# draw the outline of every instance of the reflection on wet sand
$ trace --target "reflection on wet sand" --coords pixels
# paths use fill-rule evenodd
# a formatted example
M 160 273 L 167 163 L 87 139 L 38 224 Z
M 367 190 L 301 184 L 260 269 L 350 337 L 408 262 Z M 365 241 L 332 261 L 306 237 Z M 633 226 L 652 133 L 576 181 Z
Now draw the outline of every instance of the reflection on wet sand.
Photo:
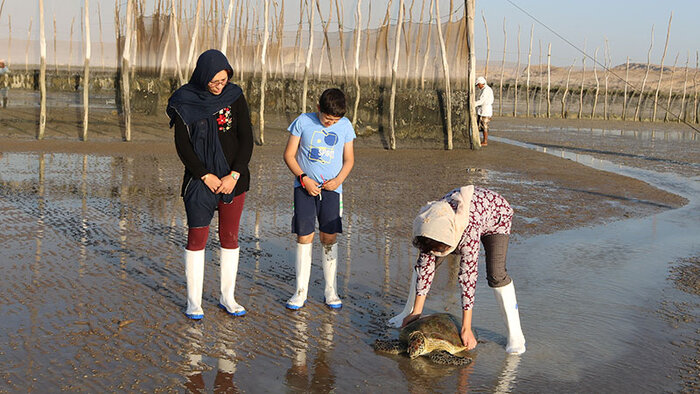
M 515 388 L 515 382 L 517 377 L 518 367 L 521 357 L 521 355 L 506 354 L 503 364 L 502 370 L 495 385 L 494 393 L 511 393 Z
M 237 393 L 241 391 L 235 386 L 234 377 L 237 362 L 235 351 L 225 343 L 221 342 L 216 344 L 216 351 L 217 355 L 214 359 L 216 364 L 216 370 L 213 382 L 206 382 L 204 371 L 215 368 L 204 363 L 204 355 L 211 353 L 203 348 L 203 334 L 200 327 L 201 323 L 195 323 L 187 328 L 184 334 L 188 341 L 186 348 L 186 354 L 184 358 L 183 375 L 188 379 L 184 384 L 187 390 L 192 393 L 205 393 L 209 392 L 218 393 Z
M 310 336 L 308 332 L 309 328 L 308 321 L 309 315 L 303 311 L 293 314 L 294 336 L 291 340 L 293 354 L 290 367 L 285 376 L 285 383 L 290 390 L 298 392 L 329 393 L 335 390 L 335 377 L 332 365 L 334 361 L 330 355 L 333 349 L 335 314 L 334 311 L 321 317 L 318 332 Z M 312 372 L 309 376 L 309 363 L 307 355 L 310 341 L 313 337 L 318 343 L 317 353 L 311 364 Z

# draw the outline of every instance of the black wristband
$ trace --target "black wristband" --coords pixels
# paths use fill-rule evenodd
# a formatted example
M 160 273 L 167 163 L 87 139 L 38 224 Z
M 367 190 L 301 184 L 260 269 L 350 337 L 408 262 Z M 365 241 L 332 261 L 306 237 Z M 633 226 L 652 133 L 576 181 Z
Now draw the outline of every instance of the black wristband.
M 305 186 L 303 182 L 303 177 L 308 176 L 306 173 L 303 173 L 299 175 L 299 181 L 302 187 L 306 187 Z

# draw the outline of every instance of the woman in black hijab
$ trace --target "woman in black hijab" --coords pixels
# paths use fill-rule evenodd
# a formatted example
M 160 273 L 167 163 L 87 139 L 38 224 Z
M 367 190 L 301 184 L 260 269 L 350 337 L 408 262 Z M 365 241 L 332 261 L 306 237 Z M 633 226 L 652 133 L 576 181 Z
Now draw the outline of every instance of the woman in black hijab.
M 185 206 L 188 224 L 188 238 L 185 253 L 185 262 L 187 289 L 187 308 L 184 315 L 195 320 L 204 318 L 201 305 L 205 252 L 210 223 L 215 210 L 219 210 L 219 236 L 221 244 L 221 259 L 220 266 L 221 294 L 218 306 L 231 315 L 241 316 L 246 313 L 245 309 L 234 300 L 234 293 L 239 259 L 238 230 L 246 193 L 249 189 L 250 175 L 248 167 L 253 147 L 252 127 L 247 103 L 240 87 L 230 82 L 233 71 L 223 52 L 211 49 L 201 54 L 189 82 L 176 90 L 170 98 L 166 111 L 175 130 L 175 143 L 178 154 L 185 167 L 181 193 Z

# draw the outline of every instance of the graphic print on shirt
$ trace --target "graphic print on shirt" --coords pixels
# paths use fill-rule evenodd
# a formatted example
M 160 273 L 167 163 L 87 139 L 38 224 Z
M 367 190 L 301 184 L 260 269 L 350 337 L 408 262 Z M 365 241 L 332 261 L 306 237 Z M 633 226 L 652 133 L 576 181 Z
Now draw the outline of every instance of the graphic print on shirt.
M 333 132 L 326 132 L 324 129 L 319 131 L 314 131 L 312 135 L 311 144 L 309 148 L 309 160 L 313 162 L 318 162 L 322 164 L 330 164 L 334 157 L 334 151 L 333 147 L 338 143 L 339 139 L 337 134 Z
M 233 118 L 231 112 L 231 107 L 230 106 L 223 108 L 217 112 L 218 115 L 216 119 L 218 126 L 218 130 L 222 132 L 226 132 L 230 130 L 233 122 Z

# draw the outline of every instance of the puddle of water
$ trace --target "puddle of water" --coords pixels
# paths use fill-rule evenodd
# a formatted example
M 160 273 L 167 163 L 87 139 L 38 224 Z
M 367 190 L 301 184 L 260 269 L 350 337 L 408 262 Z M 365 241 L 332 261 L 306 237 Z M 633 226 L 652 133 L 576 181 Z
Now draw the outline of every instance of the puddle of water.
M 478 281 L 474 326 L 483 342 L 474 353 L 475 363 L 465 368 L 441 368 L 426 362 L 374 354 L 370 343 L 387 332 L 383 324 L 401 308 L 416 253 L 403 232 L 395 229 L 398 219 L 378 210 L 361 210 L 350 201 L 345 207 L 345 231 L 340 238 L 338 284 L 345 303 L 342 311 L 330 312 L 322 305 L 323 281 L 320 265 L 313 263 L 308 306 L 299 313 L 290 313 L 282 307 L 292 291 L 294 240 L 289 234 L 291 214 L 284 163 L 256 163 L 241 226 L 241 260 L 236 297 L 250 312 L 244 319 L 232 319 L 215 308 L 218 297 L 218 253 L 215 228 L 207 252 L 204 289 L 205 321 L 196 325 L 181 317 L 185 294 L 182 259 L 186 231 L 184 210 L 178 196 L 181 167 L 176 158 L 95 157 L 90 155 L 5 153 L 0 160 L 0 233 L 6 242 L 2 265 L 7 273 L 0 295 L 1 330 L 10 334 L 0 341 L 0 358 L 11 389 L 55 390 L 56 385 L 69 390 L 74 383 L 95 391 L 123 388 L 128 381 L 134 390 L 226 387 L 233 385 L 244 391 L 330 391 L 376 391 L 389 388 L 400 391 L 628 391 L 637 387 L 649 391 L 673 390 L 674 362 L 673 334 L 654 311 L 666 293 L 667 262 L 699 252 L 698 182 L 576 156 L 586 164 L 636 177 L 689 198 L 688 206 L 649 217 L 518 240 L 509 247 L 509 268 L 516 285 L 529 352 L 521 357 L 507 357 L 503 349 L 505 329 L 493 296 L 483 280 Z M 438 270 L 426 310 L 459 314 L 455 259 L 449 259 L 447 269 Z M 486 171 L 472 171 L 485 180 L 509 183 L 508 174 Z M 314 255 L 317 262 L 321 252 L 316 244 Z

